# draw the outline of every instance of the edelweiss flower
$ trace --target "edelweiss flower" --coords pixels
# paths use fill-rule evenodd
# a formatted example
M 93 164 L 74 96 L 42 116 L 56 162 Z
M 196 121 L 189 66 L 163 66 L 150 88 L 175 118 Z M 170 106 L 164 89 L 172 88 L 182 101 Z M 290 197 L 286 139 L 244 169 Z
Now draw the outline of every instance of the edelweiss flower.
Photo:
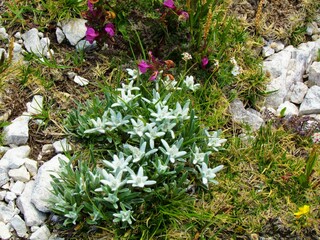
M 200 86 L 200 84 L 195 84 L 194 81 L 194 77 L 192 76 L 187 76 L 185 80 L 184 79 L 184 84 L 185 84 L 187 88 L 193 91 L 197 90 Z
M 130 169 L 129 169 L 131 180 L 128 180 L 127 183 L 132 184 L 133 187 L 137 187 L 142 188 L 146 185 L 151 185 L 156 184 L 156 181 L 152 180 L 148 180 L 147 181 L 148 177 L 143 175 L 143 167 L 140 166 L 137 174 L 136 174 Z
M 198 169 L 202 176 L 202 181 L 204 185 L 208 186 L 208 182 L 211 182 L 217 184 L 219 183 L 215 180 L 213 179 L 216 177 L 216 173 L 223 169 L 224 166 L 222 165 L 220 165 L 212 169 L 210 168 L 208 168 L 207 164 L 204 162 L 202 162 L 201 169 L 197 164 Z
M 128 68 L 126 69 L 127 73 L 132 77 L 130 78 L 128 79 L 130 80 L 135 80 L 138 76 L 138 71 L 136 69 L 132 69 Z
M 223 143 L 224 143 L 228 140 L 226 139 L 221 139 L 219 136 L 221 132 L 222 131 L 215 131 L 212 133 L 210 133 L 206 131 L 205 132 L 208 138 L 208 146 L 212 148 L 214 149 L 212 150 L 218 151 L 218 147 L 221 147 Z
M 179 147 L 180 147 L 182 143 L 181 139 L 177 144 L 174 144 L 170 147 L 168 143 L 163 139 L 160 140 L 165 148 L 164 150 L 161 146 L 160 149 L 164 154 L 168 155 L 170 162 L 174 163 L 176 159 L 178 160 L 188 152 L 184 151 L 179 151 Z
M 113 160 L 112 162 L 105 160 L 103 160 L 103 162 L 104 164 L 112 169 L 114 173 L 118 171 L 127 171 L 127 167 L 129 163 L 132 159 L 132 156 L 128 156 L 125 160 L 124 155 L 122 152 L 120 152 L 118 157 L 115 153 L 115 155 L 113 155 Z
M 149 138 L 149 141 L 151 149 L 154 149 L 154 140 L 165 135 L 165 132 L 161 131 L 158 131 L 158 127 L 156 127 L 154 123 L 147 124 L 147 130 L 149 131 L 144 134 Z
M 132 211 L 130 210 L 122 210 L 118 213 L 114 213 L 113 216 L 116 218 L 112 221 L 116 223 L 122 221 L 122 222 L 126 222 L 130 224 L 132 224 Z
M 123 180 L 122 182 L 122 177 L 123 171 L 114 172 L 116 176 L 112 175 L 114 174 L 109 173 L 104 169 L 103 168 L 101 172 L 104 179 L 100 180 L 101 183 L 110 187 L 112 191 L 116 191 L 121 187 L 126 184 L 127 180 Z
M 132 131 L 128 131 L 128 132 L 131 136 L 138 135 L 140 137 L 142 137 L 145 131 L 147 130 L 146 125 L 140 118 L 142 118 L 142 116 L 138 116 L 141 117 L 137 119 L 137 121 L 132 118 L 130 120 L 132 124 L 133 128 Z M 155 126 L 155 123 L 154 124 Z

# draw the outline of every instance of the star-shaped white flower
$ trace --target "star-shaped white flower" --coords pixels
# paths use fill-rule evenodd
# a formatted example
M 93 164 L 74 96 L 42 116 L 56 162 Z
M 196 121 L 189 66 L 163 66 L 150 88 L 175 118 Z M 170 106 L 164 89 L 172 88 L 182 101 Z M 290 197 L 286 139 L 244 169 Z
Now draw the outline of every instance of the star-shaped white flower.
M 128 184 L 132 184 L 133 187 L 136 187 L 143 188 L 144 186 L 156 184 L 156 181 L 152 180 L 148 180 L 147 181 L 148 177 L 143 175 L 143 167 L 140 166 L 137 174 L 136 174 L 130 169 L 129 169 L 131 180 L 128 180 L 127 182 Z

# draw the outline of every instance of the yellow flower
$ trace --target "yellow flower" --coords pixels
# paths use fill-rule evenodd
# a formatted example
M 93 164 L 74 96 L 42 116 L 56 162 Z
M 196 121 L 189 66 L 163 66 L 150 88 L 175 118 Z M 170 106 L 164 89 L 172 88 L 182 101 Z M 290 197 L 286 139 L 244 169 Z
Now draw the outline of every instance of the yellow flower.
M 310 206 L 306 205 L 302 206 L 304 207 L 300 207 L 298 212 L 297 212 L 293 214 L 297 217 L 295 218 L 299 218 L 302 216 L 300 215 L 308 214 L 310 211 Z

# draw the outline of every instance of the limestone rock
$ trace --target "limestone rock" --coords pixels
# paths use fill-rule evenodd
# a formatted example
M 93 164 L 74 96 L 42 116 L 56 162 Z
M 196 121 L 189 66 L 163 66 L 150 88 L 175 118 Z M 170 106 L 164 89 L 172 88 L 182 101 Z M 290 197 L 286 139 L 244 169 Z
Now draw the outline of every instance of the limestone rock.
M 31 198 L 32 203 L 34 204 L 36 208 L 42 212 L 49 212 L 49 203 L 48 201 L 52 195 L 51 191 L 52 189 L 51 183 L 52 179 L 51 175 L 58 176 L 57 172 L 59 171 L 60 167 L 60 161 L 66 161 L 70 160 L 64 155 L 60 154 L 58 154 L 50 160 L 46 162 L 39 168 L 38 173 L 36 177 L 34 187 Z
M 81 39 L 85 37 L 87 28 L 85 27 L 86 20 L 82 19 L 70 19 L 70 20 L 62 22 L 62 30 L 71 45 L 75 46 Z
M 230 109 L 229 109 L 232 116 L 233 121 L 243 124 L 246 124 L 250 126 L 253 131 L 255 131 L 259 129 L 264 123 L 263 119 L 257 115 L 245 109 L 243 104 L 239 99 L 235 99 L 230 105 Z
M 0 221 L 0 239 L 5 240 L 10 239 L 11 237 L 10 229 L 10 225 Z
M 27 112 L 32 115 L 40 114 L 42 112 L 43 106 L 43 96 L 39 95 L 35 95 L 30 103 L 27 103 Z
M 301 82 L 297 82 L 297 83 L 292 85 L 290 89 L 289 97 L 290 101 L 297 104 L 301 104 L 308 90 L 308 86 Z
M 38 33 L 39 33 L 37 29 L 35 28 L 33 28 L 31 29 L 23 34 L 22 33 L 22 38 L 24 41 L 24 45 L 26 49 L 28 52 L 36 54 L 39 58 L 40 57 L 43 55 L 42 52 L 42 47 L 40 41 L 40 39 Z
M 24 189 L 25 185 L 25 183 L 21 181 L 16 181 L 10 188 L 10 190 L 11 192 L 16 194 L 17 195 L 21 195 Z
M 75 76 L 73 81 L 79 85 L 82 86 L 88 85 L 89 84 L 89 80 L 86 79 L 77 75 Z
M 7 169 L 3 167 L 0 167 L 0 187 L 1 187 L 7 183 L 8 183 L 9 179 L 8 172 L 7 174 Z
M 27 226 L 31 226 L 40 225 L 44 222 L 46 218 L 45 214 L 37 210 L 33 204 L 31 202 L 31 196 L 34 184 L 34 181 L 28 181 L 30 182 L 26 183 L 25 188 L 23 192 L 20 197 L 18 197 L 17 201 L 17 205 L 21 212 L 23 213 L 25 222 Z
M 27 158 L 25 160 L 25 166 L 31 175 L 31 176 L 35 176 L 37 173 L 38 169 L 38 165 L 37 161 Z
M 7 223 L 12 219 L 15 214 L 15 213 L 14 209 L 10 206 L 2 202 L 0 202 L 0 221 L 6 223 Z
M 51 234 L 50 231 L 46 225 L 44 225 L 38 229 L 30 236 L 30 240 L 47 240 L 49 239 Z
M 67 143 L 67 139 L 65 138 L 59 141 L 57 141 L 53 143 L 53 148 L 54 148 L 56 153 L 61 153 L 66 151 L 70 151 L 72 150 L 71 146 Z
M 27 228 L 26 225 L 24 221 L 19 215 L 15 215 L 10 221 L 11 226 L 14 228 L 18 236 L 22 238 L 26 238 L 28 236 L 27 232 Z
M 30 118 L 29 116 L 20 116 L 15 119 L 12 122 L 9 126 L 4 127 L 3 133 L 4 135 L 4 143 L 8 145 L 13 144 L 19 146 L 19 145 L 23 145 L 27 143 L 29 136 L 29 132 L 28 134 L 29 129 L 28 125 Z
M 303 101 L 300 106 L 299 113 L 300 111 L 300 115 L 313 114 L 319 114 L 320 112 L 320 87 L 318 86 L 312 86 L 308 91 Z
M 308 80 L 309 86 L 311 86 L 315 85 L 320 86 L 320 62 L 313 62 L 309 69 L 309 75 Z
M 13 178 L 13 180 L 17 181 L 26 182 L 30 180 L 30 175 L 25 166 L 21 166 L 20 168 L 16 169 L 9 170 L 8 175 Z

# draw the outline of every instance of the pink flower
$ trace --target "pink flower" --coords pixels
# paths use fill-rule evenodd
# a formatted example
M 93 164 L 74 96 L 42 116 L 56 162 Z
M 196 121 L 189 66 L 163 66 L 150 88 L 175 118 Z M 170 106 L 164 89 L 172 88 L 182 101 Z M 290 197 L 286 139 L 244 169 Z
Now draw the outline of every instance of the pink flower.
M 202 68 L 206 68 L 205 67 L 208 63 L 209 61 L 207 57 L 203 57 L 205 58 L 202 58 L 201 63 Z
M 158 75 L 159 71 L 154 71 L 150 77 L 149 80 L 152 81 L 156 80 L 156 79 Z
M 86 36 L 86 40 L 90 42 L 92 44 L 96 37 L 99 36 L 99 33 L 94 30 L 95 29 L 91 27 L 87 27 Z
M 91 0 L 88 0 L 88 7 L 91 12 L 93 11 L 93 4 L 89 1 Z
M 185 21 L 189 19 L 189 15 L 188 12 L 184 11 L 180 11 L 182 12 L 179 12 L 179 17 L 177 18 L 181 21 Z
M 175 9 L 176 8 L 174 4 L 173 0 L 165 0 L 163 4 L 164 6 L 170 8 L 171 9 Z
M 104 29 L 109 35 L 111 37 L 113 37 L 115 34 L 115 27 L 112 23 L 108 23 L 108 25 L 107 23 Z
M 147 63 L 143 60 L 142 59 L 138 65 L 139 70 L 143 75 L 147 70 L 147 69 L 151 67 L 151 65 Z

